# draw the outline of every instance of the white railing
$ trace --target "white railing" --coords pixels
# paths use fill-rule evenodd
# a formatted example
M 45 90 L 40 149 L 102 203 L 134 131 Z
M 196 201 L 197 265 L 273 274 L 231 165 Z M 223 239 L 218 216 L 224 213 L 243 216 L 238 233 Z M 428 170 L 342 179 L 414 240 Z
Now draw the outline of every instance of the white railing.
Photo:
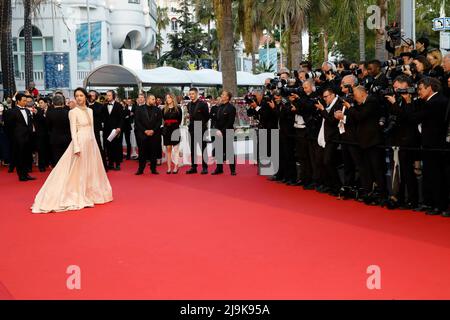
M 77 80 L 80 81 L 84 81 L 87 77 L 89 75 L 90 71 L 77 71 Z
M 35 81 L 39 81 L 44 80 L 44 71 L 34 71 L 33 74 L 33 80 Z M 18 77 L 16 74 L 16 80 L 23 81 L 25 80 L 25 72 L 19 72 Z

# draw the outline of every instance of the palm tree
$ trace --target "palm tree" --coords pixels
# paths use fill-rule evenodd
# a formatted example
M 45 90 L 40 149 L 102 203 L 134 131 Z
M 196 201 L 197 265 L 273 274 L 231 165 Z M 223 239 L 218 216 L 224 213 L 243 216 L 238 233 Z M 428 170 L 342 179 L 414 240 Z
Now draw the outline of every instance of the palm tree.
M 270 0 L 267 6 L 269 15 L 271 16 L 273 24 L 277 24 L 281 20 L 289 31 L 290 39 L 289 43 L 290 51 L 288 58 L 288 68 L 295 68 L 299 66 L 301 61 L 302 55 L 301 35 L 303 30 L 306 25 L 306 17 L 308 12 L 313 4 L 313 0 L 285 0 L 281 1 L 275 0 Z
M 0 1 L 0 28 L 1 54 L 0 52 L 1 58 L 2 80 L 5 96 L 12 96 L 16 90 L 15 78 L 14 73 L 14 65 L 13 52 L 11 30 L 12 14 L 12 10 L 11 1 Z
M 250 54 L 252 58 L 252 70 L 254 74 L 256 71 L 256 59 L 255 55 L 258 51 L 261 38 L 265 29 L 271 29 L 271 22 L 267 17 L 266 11 L 268 5 L 264 2 L 253 0 L 238 0 L 236 4 L 237 5 L 236 24 L 236 33 L 237 37 L 242 36 L 244 43 L 245 54 Z
M 31 81 L 34 81 L 33 72 L 33 57 L 32 38 L 32 34 L 33 28 L 31 19 L 32 15 L 36 15 L 39 11 L 40 5 L 46 0 L 23 0 L 24 10 L 24 36 L 25 58 L 25 86 L 28 86 Z
M 233 26 L 232 5 L 232 0 L 214 0 L 214 10 L 216 18 L 216 26 L 220 41 L 221 71 L 222 71 L 223 85 L 224 90 L 230 91 L 235 97 L 238 93 L 237 86 L 236 61 L 235 58 Z
M 33 77 L 33 60 L 32 37 L 32 26 L 31 17 L 33 1 L 31 0 L 24 0 L 23 4 L 24 6 L 24 35 L 25 57 L 25 87 L 27 88 L 30 82 L 34 80 Z
M 388 0 L 377 0 L 377 4 L 382 12 L 380 13 L 381 19 L 380 24 L 381 22 L 380 28 L 375 30 L 376 34 L 375 47 L 375 58 L 382 61 L 387 60 L 387 52 L 385 48 L 385 43 L 386 39 L 385 34 L 385 27 L 387 24 L 388 4 Z
M 366 1 L 358 0 L 334 0 L 333 7 L 332 11 L 336 13 L 334 21 L 335 21 L 335 30 L 341 31 L 336 34 L 337 38 L 336 39 L 338 42 L 348 35 L 352 29 L 358 27 L 359 33 L 359 49 L 360 61 L 366 61 L 365 42 L 365 18 L 367 3 Z M 357 26 L 356 27 L 354 17 L 356 17 Z M 353 15 L 349 15 L 349 11 L 355 14 Z
M 163 44 L 164 46 L 164 41 L 162 38 L 161 34 L 161 30 L 162 30 L 166 29 L 169 25 L 170 24 L 170 20 L 168 14 L 168 8 L 157 7 L 157 16 L 156 25 L 157 29 L 156 42 L 157 58 L 159 59 L 161 56 L 161 51 Z

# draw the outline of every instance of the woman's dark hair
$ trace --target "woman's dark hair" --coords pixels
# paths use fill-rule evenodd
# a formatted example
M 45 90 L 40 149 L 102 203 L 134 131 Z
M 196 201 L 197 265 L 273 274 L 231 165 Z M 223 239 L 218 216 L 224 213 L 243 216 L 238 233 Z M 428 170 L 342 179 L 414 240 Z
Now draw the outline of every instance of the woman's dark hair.
M 88 101 L 88 93 L 84 88 L 80 87 L 79 87 L 75 89 L 74 92 L 74 97 L 78 91 L 82 92 L 86 99 L 86 104 Z
M 426 57 L 422 56 L 417 56 L 417 57 L 413 59 L 416 60 L 420 62 L 424 67 L 424 72 L 426 72 L 432 69 L 432 65 L 431 64 Z

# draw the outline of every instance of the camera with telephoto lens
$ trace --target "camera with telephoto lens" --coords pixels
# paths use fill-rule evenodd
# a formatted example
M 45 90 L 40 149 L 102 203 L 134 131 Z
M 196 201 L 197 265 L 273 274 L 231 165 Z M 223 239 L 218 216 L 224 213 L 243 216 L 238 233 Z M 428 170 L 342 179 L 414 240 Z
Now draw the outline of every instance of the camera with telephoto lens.
M 269 84 L 266 85 L 266 89 L 271 92 L 275 90 L 278 90 L 282 97 L 286 97 L 291 96 L 289 95 L 294 94 L 301 95 L 303 92 L 303 88 L 298 77 L 298 72 L 295 70 L 294 72 L 295 78 L 286 79 L 282 79 L 278 76 L 271 80 Z M 271 97 L 272 99 L 272 94 L 268 95 L 266 94 L 267 98 Z
M 388 36 L 391 40 L 393 42 L 394 46 L 397 46 L 401 44 L 402 36 L 401 28 L 396 24 L 398 23 L 394 23 L 390 26 L 386 26 L 385 29 Z
M 388 60 L 382 63 L 382 68 L 389 67 L 389 68 L 393 68 L 404 64 L 404 60 L 400 57 L 395 57 L 395 58 Z
M 253 103 L 257 103 L 257 99 L 255 95 L 251 94 L 249 94 L 244 97 L 245 103 L 249 105 Z

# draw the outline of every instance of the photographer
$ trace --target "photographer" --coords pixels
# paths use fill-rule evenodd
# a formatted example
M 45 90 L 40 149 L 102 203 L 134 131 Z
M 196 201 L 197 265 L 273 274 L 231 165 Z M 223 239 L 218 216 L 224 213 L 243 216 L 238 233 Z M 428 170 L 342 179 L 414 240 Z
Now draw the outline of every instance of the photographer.
M 411 64 L 409 69 L 406 69 L 403 73 L 411 78 L 414 83 L 417 84 L 422 78 L 430 75 L 430 71 L 432 67 L 428 60 L 424 57 L 423 56 L 419 56 L 413 59 L 413 63 Z
M 421 56 L 426 57 L 428 53 L 428 48 L 430 44 L 430 42 L 428 38 L 422 37 L 416 41 L 416 48 L 417 54 Z
M 420 209 L 430 215 L 439 215 L 450 216 L 446 211 L 448 206 L 448 188 L 445 175 L 442 172 L 446 166 L 447 155 L 443 152 L 437 150 L 445 148 L 448 125 L 446 118 L 448 105 L 448 100 L 441 92 L 442 88 L 440 82 L 435 78 L 425 77 L 419 82 L 418 93 L 420 99 L 423 104 L 418 111 L 408 116 L 413 121 L 420 125 L 422 137 L 423 157 L 423 172 L 424 194 L 424 204 Z
M 358 143 L 356 131 L 356 123 L 347 120 L 346 116 L 350 108 L 354 107 L 354 89 L 359 82 L 355 76 L 350 75 L 345 77 L 344 77 L 341 83 L 341 90 L 344 95 L 342 103 L 343 105 L 341 114 L 343 118 L 339 122 L 338 127 L 340 135 L 340 139 L 342 142 L 342 154 L 344 166 L 344 186 L 343 191 L 348 194 L 343 196 L 348 197 L 351 190 L 355 191 L 363 184 L 365 171 L 363 166 L 362 151 Z
M 389 112 L 396 117 L 395 125 L 391 132 L 389 144 L 400 148 L 398 152 L 398 164 L 394 155 L 393 179 L 397 182 L 398 188 L 394 188 L 392 198 L 391 196 L 389 207 L 392 209 L 400 207 L 408 209 L 413 209 L 418 207 L 418 185 L 416 175 L 414 171 L 415 163 L 418 159 L 418 152 L 409 148 L 418 148 L 420 145 L 420 135 L 417 124 L 407 116 L 418 111 L 419 105 L 413 98 L 412 91 L 414 90 L 411 79 L 403 75 L 395 79 L 393 85 L 393 94 L 387 96 Z M 395 173 L 399 173 L 399 179 L 397 178 Z M 395 168 L 397 164 L 399 167 Z
M 321 68 L 322 72 L 320 76 L 316 78 L 316 84 L 320 85 L 323 88 L 331 88 L 334 92 L 338 92 L 339 91 L 339 87 L 341 80 L 342 79 L 340 75 L 337 71 L 336 66 L 332 63 L 328 61 L 323 63 Z
M 356 104 L 353 108 L 349 103 L 346 107 L 350 107 L 347 112 L 346 121 L 351 122 L 356 124 L 356 133 L 358 143 L 362 150 L 362 155 L 364 171 L 364 177 L 363 186 L 365 191 L 369 192 L 364 201 L 368 204 L 379 204 L 384 205 L 386 197 L 385 164 L 385 154 L 384 149 L 378 147 L 383 144 L 383 138 L 379 122 L 381 111 L 379 107 L 379 103 L 376 97 L 368 94 L 367 90 L 363 86 L 359 86 L 354 89 L 354 97 Z M 337 111 L 335 115 L 337 119 L 343 120 L 344 118 L 342 111 Z M 376 188 L 373 187 L 376 183 Z
M 310 190 L 317 188 L 323 184 L 323 158 L 321 158 L 321 151 L 317 141 L 322 119 L 320 113 L 316 108 L 315 105 L 318 100 L 319 94 L 313 79 L 308 79 L 302 84 L 304 93 L 300 96 L 297 94 L 293 94 L 291 99 L 294 106 L 293 111 L 303 119 L 306 130 L 306 154 L 309 158 L 309 162 L 312 166 L 306 165 L 302 171 L 302 177 L 305 189 Z
M 290 103 L 283 103 L 283 98 L 280 91 L 275 91 L 273 101 L 268 102 L 269 106 L 278 113 L 280 130 L 279 140 L 280 144 L 280 169 L 276 175 L 278 180 L 290 186 L 296 185 L 297 181 L 295 158 L 295 135 L 294 120 L 295 114 Z
M 267 139 L 264 141 L 258 141 L 258 151 L 259 149 L 260 143 L 265 143 L 267 147 L 267 156 L 270 157 L 271 155 L 271 129 L 278 129 L 278 115 L 276 111 L 269 106 L 268 101 L 272 101 L 272 97 L 268 95 L 264 96 L 261 91 L 256 91 L 251 95 L 246 97 L 245 100 L 249 107 L 247 110 L 247 115 L 253 119 L 257 124 L 258 129 L 263 129 L 267 130 Z M 273 90 L 269 88 L 270 83 L 267 90 Z M 263 162 L 267 162 L 265 158 Z M 276 180 L 274 177 L 271 178 Z
M 324 105 L 320 100 L 314 105 L 319 111 L 322 117 L 322 122 L 318 137 L 318 143 L 321 148 L 319 149 L 323 155 L 323 163 L 325 170 L 325 186 L 322 190 L 334 196 L 338 196 L 341 187 L 341 183 L 337 169 L 338 149 L 338 145 L 337 141 L 339 137 L 339 131 L 338 127 L 339 121 L 334 117 L 334 113 L 339 110 L 342 110 L 342 102 L 336 94 L 331 88 L 326 88 L 323 93 L 323 97 Z

